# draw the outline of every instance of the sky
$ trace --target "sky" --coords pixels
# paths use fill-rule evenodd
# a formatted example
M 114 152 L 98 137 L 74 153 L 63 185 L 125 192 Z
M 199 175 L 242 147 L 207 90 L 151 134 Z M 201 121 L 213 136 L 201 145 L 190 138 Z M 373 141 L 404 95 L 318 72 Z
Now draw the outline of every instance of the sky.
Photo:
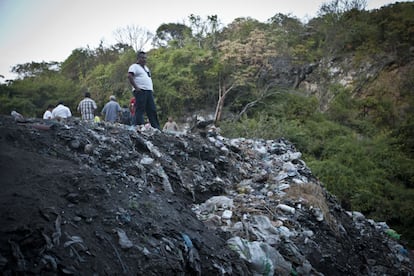
M 322 4 L 332 2 L 327 0 L 163 0 L 0 0 L 0 82 L 17 77 L 9 71 L 14 65 L 32 62 L 49 62 L 54 61 L 61 62 L 67 59 L 74 49 L 88 47 L 94 50 L 103 40 L 104 46 L 114 45 L 114 30 L 131 26 L 138 26 L 153 33 L 162 23 L 188 23 L 188 17 L 192 14 L 199 16 L 204 20 L 210 15 L 217 15 L 220 22 L 225 26 L 240 17 L 248 17 L 264 22 L 278 13 L 297 17 L 305 22 L 311 18 L 315 17 Z M 389 4 L 397 2 L 392 0 L 367 0 L 367 10 L 376 9 Z

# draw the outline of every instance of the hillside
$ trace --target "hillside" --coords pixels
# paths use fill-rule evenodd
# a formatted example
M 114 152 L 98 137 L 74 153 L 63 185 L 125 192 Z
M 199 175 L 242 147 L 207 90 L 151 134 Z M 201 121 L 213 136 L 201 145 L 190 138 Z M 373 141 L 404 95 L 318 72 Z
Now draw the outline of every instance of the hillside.
M 396 234 L 384 223 L 367 220 L 362 214 L 342 209 L 335 198 L 329 194 L 307 166 L 301 155 L 290 142 L 282 138 L 274 140 L 226 139 L 213 130 L 199 129 L 193 133 L 161 133 L 150 129 L 138 132 L 131 127 L 106 124 L 87 124 L 76 119 L 63 123 L 32 119 L 17 121 L 8 116 L 0 116 L 0 174 L 2 190 L 0 204 L 0 269 L 3 275 L 30 274 L 41 275 L 64 274 L 87 275 L 280 275 L 412 275 L 413 267 L 409 257 L 411 252 L 395 240 Z

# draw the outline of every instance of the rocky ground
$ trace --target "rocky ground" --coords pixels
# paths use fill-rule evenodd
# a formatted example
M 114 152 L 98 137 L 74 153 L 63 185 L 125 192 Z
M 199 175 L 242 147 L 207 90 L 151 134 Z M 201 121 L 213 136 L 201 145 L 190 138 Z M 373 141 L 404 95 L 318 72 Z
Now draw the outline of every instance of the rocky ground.
M 278 275 L 414 275 L 409 253 L 386 224 L 366 219 L 362 214 L 343 210 L 334 197 L 330 195 L 313 175 L 293 145 L 282 139 L 272 141 L 223 138 L 214 131 L 197 130 L 191 133 L 162 133 L 153 129 L 135 130 L 130 126 L 86 123 L 75 119 L 65 122 L 47 122 L 37 119 L 15 119 L 9 116 L 0 116 L 0 270 L 3 275 Z

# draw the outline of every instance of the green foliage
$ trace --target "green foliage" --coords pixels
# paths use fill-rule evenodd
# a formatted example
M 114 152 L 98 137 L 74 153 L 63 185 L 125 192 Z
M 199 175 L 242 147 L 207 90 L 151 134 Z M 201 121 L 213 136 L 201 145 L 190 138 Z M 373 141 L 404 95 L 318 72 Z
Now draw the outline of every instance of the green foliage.
M 333 53 L 340 55 L 347 52 L 352 51 L 358 56 L 365 57 L 369 54 L 377 54 L 381 52 L 392 53 L 398 55 L 400 61 L 404 61 L 408 58 L 410 45 L 413 45 L 414 19 L 414 6 L 411 2 L 398 3 L 376 10 L 368 12 L 363 10 L 364 5 L 363 1 L 334 0 L 323 4 L 319 12 L 320 16 L 311 20 L 308 25 L 312 27 L 313 37 L 317 39 L 316 44 L 326 53 Z
M 316 42 L 313 37 L 308 36 L 307 33 L 306 27 L 299 19 L 291 17 L 290 16 L 278 13 L 272 17 L 269 21 L 268 31 L 271 35 L 279 53 L 285 55 L 289 55 L 294 58 L 297 63 L 300 64 L 304 62 L 312 62 L 316 59 L 315 52 L 315 44 Z
M 56 72 L 54 73 L 50 73 L 36 77 L 32 77 L 14 81 L 12 86 L 10 88 L 12 95 L 4 103 L 4 107 L 5 113 L 10 113 L 10 110 L 15 110 L 24 115 L 30 117 L 41 117 L 48 104 L 56 105 L 58 101 L 64 101 L 66 105 L 69 105 L 72 109 L 75 104 L 76 97 L 73 96 L 73 90 L 74 84 L 69 79 L 64 78 L 60 73 Z
M 191 37 L 192 33 L 191 28 L 183 24 L 173 23 L 163 24 L 156 29 L 156 35 L 154 41 L 155 44 L 159 46 L 164 46 L 164 47 L 169 45 L 179 47 L 183 47 L 185 40 Z
M 345 89 L 339 85 L 335 85 L 330 88 L 331 94 L 335 95 L 333 100 L 329 103 L 329 108 L 326 114 L 328 115 L 330 119 L 338 123 L 346 125 L 351 125 L 353 120 L 358 116 L 357 111 L 358 111 L 358 107 L 355 99 L 352 98 L 350 92 Z
M 132 96 L 132 89 L 127 79 L 127 73 L 129 66 L 135 62 L 136 58 L 136 53 L 131 49 L 126 51 L 119 54 L 118 59 L 114 62 L 107 65 L 106 73 L 108 80 L 110 84 L 110 89 L 112 94 L 116 95 L 121 106 L 126 104 L 128 106 L 130 100 Z
M 85 76 L 88 70 L 94 65 L 91 51 L 88 49 L 74 49 L 72 53 L 62 64 L 61 68 L 64 75 L 72 80 L 77 81 L 82 80 Z
M 31 77 L 34 77 L 43 75 L 52 74 L 55 72 L 59 71 L 59 63 L 55 62 L 40 62 L 42 63 L 34 62 L 29 62 L 31 63 L 20 64 L 13 66 L 12 71 L 18 75 L 20 79 Z
M 171 50 L 162 49 L 150 54 L 148 62 L 152 69 L 152 73 L 154 80 L 154 89 L 159 110 L 162 112 L 162 117 L 170 115 L 178 115 L 187 110 L 195 110 L 204 106 L 206 101 L 209 97 L 208 92 L 208 86 L 206 83 L 206 75 L 204 74 L 211 65 L 212 60 L 210 51 L 199 48 L 195 45 L 187 45 L 182 48 Z
M 266 25 L 265 25 L 254 19 L 250 18 L 237 18 L 232 22 L 228 25 L 228 26 L 224 28 L 221 34 L 221 41 L 227 40 L 234 41 L 240 41 L 242 42 L 249 38 L 250 34 L 255 30 L 262 30 L 266 28 Z
M 355 192 L 354 182 L 353 182 L 356 178 L 352 169 L 344 165 L 336 160 L 332 160 L 318 161 L 314 160 L 306 163 L 311 167 L 313 173 L 319 177 L 321 181 L 325 184 L 329 191 L 337 196 L 341 203 L 344 208 L 351 209 L 351 205 L 350 201 L 351 197 Z
M 379 34 L 377 42 L 382 45 L 386 50 L 394 52 L 397 51 L 402 54 L 401 58 L 404 59 L 408 53 L 409 46 L 414 44 L 414 5 L 409 2 L 402 3 L 397 3 L 373 12 L 371 16 L 370 23 L 378 28 Z
M 414 196 L 414 189 L 408 189 L 396 185 L 392 185 L 389 190 L 390 194 L 394 199 L 390 208 L 390 215 L 387 219 L 387 221 L 397 232 L 402 234 L 402 239 L 409 242 L 408 243 L 411 249 L 414 247 L 414 232 L 412 231 L 414 223 L 414 206 L 413 202 Z
M 406 229 L 414 226 L 412 211 L 414 200 L 413 194 L 414 162 L 409 152 L 401 151 L 400 139 L 392 132 L 384 132 L 375 127 L 375 123 L 363 118 L 359 118 L 358 112 L 360 105 L 358 101 L 350 98 L 345 90 L 340 90 L 332 104 L 328 113 L 322 114 L 317 111 L 317 103 L 314 98 L 305 97 L 295 93 L 284 93 L 276 94 L 271 100 L 250 110 L 249 117 L 245 116 L 238 122 L 222 122 L 221 127 L 224 135 L 230 137 L 253 137 L 267 139 L 274 139 L 280 137 L 284 137 L 293 143 L 304 154 L 304 158 L 312 171 L 339 200 L 344 207 L 349 210 L 359 210 L 369 217 L 379 220 L 392 222 L 394 227 L 405 236 L 412 238 L 412 233 Z M 401 205 L 405 205 L 404 209 L 399 209 Z M 408 132 L 410 128 L 403 128 Z
M 106 104 L 104 103 L 108 101 L 109 96 L 113 94 L 111 87 L 112 83 L 109 79 L 110 76 L 108 72 L 108 67 L 101 64 L 95 67 L 92 71 L 88 73 L 83 82 L 88 88 L 96 102 L 100 105 Z

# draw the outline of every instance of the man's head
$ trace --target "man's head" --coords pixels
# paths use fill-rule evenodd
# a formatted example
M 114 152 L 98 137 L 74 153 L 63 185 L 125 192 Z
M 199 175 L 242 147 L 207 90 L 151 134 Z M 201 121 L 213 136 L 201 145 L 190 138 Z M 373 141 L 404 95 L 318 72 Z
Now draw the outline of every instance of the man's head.
M 92 95 L 88 92 L 85 92 L 84 96 L 87 98 L 90 98 L 91 96 Z
M 116 101 L 116 97 L 113 95 L 112 95 L 108 98 L 112 101 Z
M 138 64 L 145 65 L 146 63 L 147 57 L 145 52 L 144 51 L 140 51 L 139 53 L 138 51 L 137 58 L 137 62 Z

